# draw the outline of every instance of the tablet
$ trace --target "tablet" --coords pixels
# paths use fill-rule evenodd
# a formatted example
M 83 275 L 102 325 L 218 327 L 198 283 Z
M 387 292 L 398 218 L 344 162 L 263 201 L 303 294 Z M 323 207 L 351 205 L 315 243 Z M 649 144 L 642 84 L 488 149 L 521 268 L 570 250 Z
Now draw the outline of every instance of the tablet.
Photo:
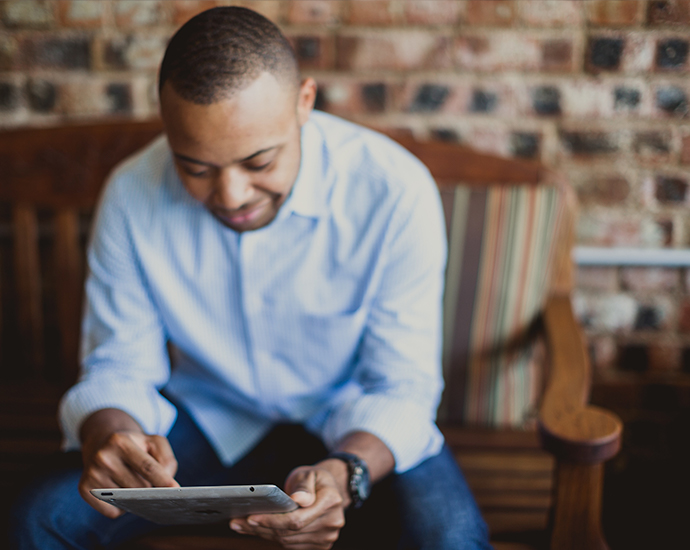
M 96 498 L 156 523 L 168 525 L 213 523 L 254 514 L 290 512 L 299 506 L 276 485 L 265 485 L 248 485 L 193 487 L 130 488 L 95 489 L 90 491 Z

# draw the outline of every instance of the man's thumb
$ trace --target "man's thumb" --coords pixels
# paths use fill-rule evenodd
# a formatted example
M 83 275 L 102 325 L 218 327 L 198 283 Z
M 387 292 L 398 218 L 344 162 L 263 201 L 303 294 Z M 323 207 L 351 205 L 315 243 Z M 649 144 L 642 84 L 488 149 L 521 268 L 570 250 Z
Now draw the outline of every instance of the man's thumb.
M 307 471 L 299 472 L 290 480 L 291 490 L 290 497 L 301 507 L 307 507 L 312 505 L 315 501 L 316 496 L 315 483 L 316 476 L 314 470 L 309 470 Z

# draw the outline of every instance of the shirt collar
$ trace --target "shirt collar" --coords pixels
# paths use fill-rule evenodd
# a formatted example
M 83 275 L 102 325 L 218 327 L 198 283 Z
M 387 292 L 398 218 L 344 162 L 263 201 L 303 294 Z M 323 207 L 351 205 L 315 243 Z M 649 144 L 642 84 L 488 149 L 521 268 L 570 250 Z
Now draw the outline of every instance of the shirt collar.
M 289 197 L 283 206 L 284 210 L 302 216 L 312 218 L 318 218 L 326 214 L 327 210 L 326 196 L 327 188 L 325 142 L 317 126 L 310 120 L 303 125 L 301 132 L 301 151 L 300 168 L 296 179 Z

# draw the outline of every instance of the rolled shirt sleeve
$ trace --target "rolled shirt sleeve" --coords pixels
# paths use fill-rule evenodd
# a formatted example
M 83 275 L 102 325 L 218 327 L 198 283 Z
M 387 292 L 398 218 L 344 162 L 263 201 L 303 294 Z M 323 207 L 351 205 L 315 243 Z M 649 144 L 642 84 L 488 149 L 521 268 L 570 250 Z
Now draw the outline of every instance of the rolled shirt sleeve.
M 422 181 L 413 187 L 417 191 L 404 194 L 394 210 L 383 252 L 384 267 L 359 351 L 359 360 L 355 373 L 362 390 L 361 395 L 338 405 L 331 413 L 324 426 L 324 438 L 331 447 L 351 431 L 366 431 L 375 435 L 388 446 L 395 458 L 397 472 L 404 472 L 440 451 L 444 440 L 434 421 L 443 385 L 441 366 L 442 301 L 446 255 L 446 240 L 441 203 L 436 186 L 426 169 L 419 169 L 415 175 Z
M 82 368 L 79 382 L 67 392 L 61 401 L 59 415 L 64 437 L 63 446 L 65 450 L 77 449 L 80 445 L 79 432 L 81 424 L 93 412 L 106 408 L 118 408 L 130 414 L 148 434 L 167 434 L 176 416 L 176 409 L 157 391 L 169 380 L 170 368 L 165 345 L 166 337 L 159 316 L 148 291 L 131 243 L 125 211 L 128 202 L 137 198 L 125 196 L 116 180 L 110 182 L 106 189 L 95 218 L 92 238 L 87 255 L 88 269 L 86 288 L 85 312 L 82 325 L 81 362 Z

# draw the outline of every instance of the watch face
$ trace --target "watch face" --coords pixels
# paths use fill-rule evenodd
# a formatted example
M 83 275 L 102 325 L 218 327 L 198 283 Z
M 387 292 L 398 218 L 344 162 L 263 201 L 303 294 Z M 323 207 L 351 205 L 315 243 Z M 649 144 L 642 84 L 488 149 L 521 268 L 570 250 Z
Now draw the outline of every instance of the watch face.
M 371 486 L 368 472 L 365 466 L 360 463 L 352 465 L 352 471 L 350 483 L 352 496 L 355 501 L 355 506 L 359 506 L 362 502 L 368 498 L 371 490 Z

